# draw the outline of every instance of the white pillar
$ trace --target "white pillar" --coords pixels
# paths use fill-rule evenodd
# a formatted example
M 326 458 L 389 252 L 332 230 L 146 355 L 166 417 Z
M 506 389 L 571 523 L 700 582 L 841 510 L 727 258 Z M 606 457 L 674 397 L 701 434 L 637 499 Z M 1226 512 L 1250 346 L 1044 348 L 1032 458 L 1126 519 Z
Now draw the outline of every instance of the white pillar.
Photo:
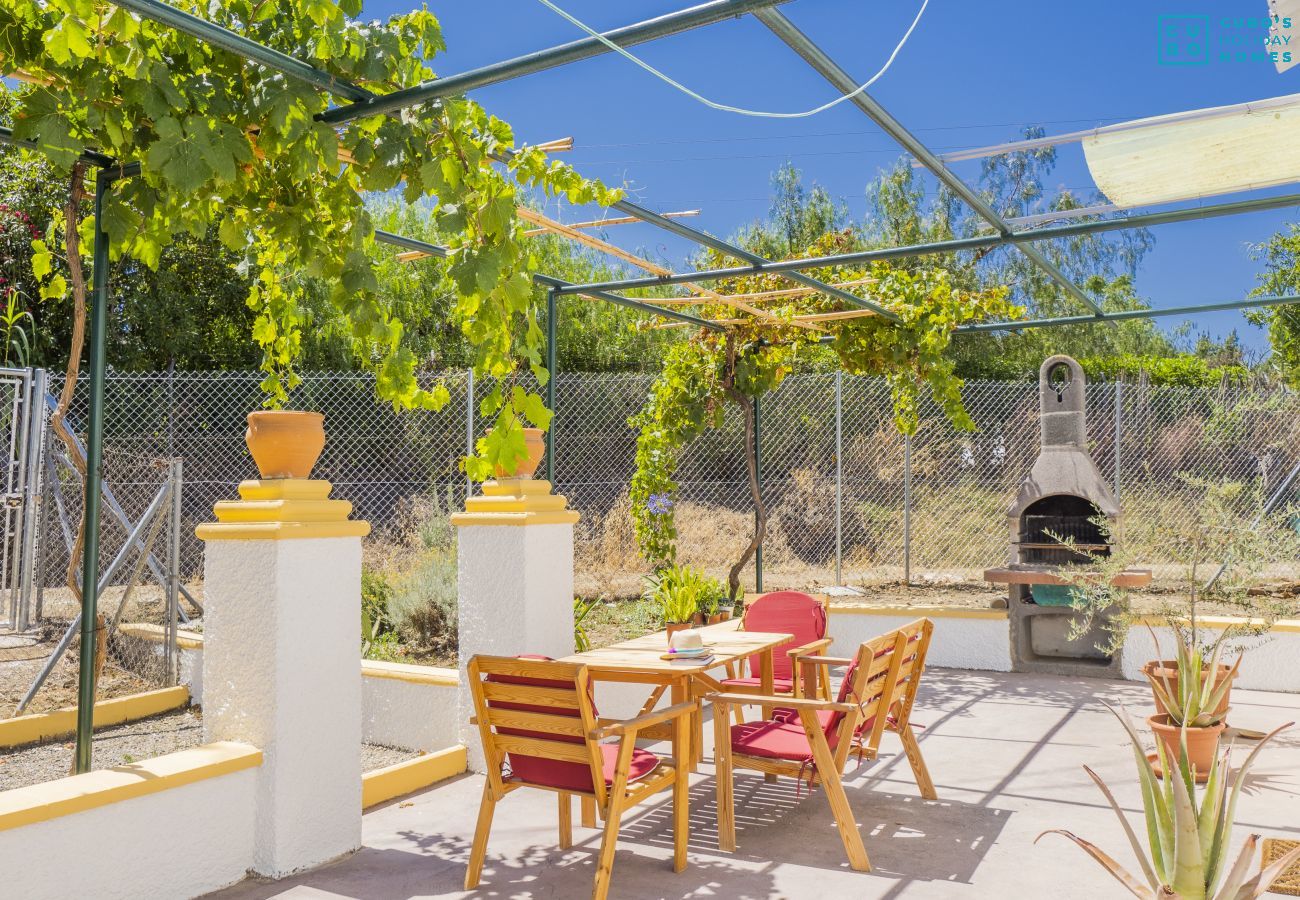
M 504 655 L 535 654 L 559 658 L 573 653 L 573 528 L 579 513 L 566 509 L 566 498 L 551 494 L 550 482 L 528 478 L 512 478 L 483 484 L 483 494 L 468 498 L 465 512 L 453 515 L 451 521 L 458 529 L 458 596 L 461 735 L 473 770 L 482 770 L 482 756 L 478 732 L 468 724 L 473 710 L 467 687 L 466 664 L 474 654 Z
M 201 525 L 196 532 L 205 543 L 204 741 L 241 740 L 264 750 L 256 794 L 254 872 L 277 878 L 333 859 L 361 847 L 360 746 L 361 742 L 360 617 L 361 537 L 369 532 L 369 523 L 349 520 L 350 502 L 328 499 L 331 486 L 327 481 L 284 479 L 241 483 L 241 500 L 216 504 L 217 522 Z

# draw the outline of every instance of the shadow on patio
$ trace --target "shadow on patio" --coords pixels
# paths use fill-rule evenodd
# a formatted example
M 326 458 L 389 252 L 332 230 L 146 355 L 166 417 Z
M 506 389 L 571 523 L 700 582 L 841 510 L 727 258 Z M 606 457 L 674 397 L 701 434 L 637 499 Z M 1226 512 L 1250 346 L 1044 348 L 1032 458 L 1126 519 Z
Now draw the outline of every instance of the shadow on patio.
M 895 738 L 886 737 L 880 760 L 849 772 L 845 785 L 874 868 L 867 874 L 850 870 L 823 792 L 742 772 L 736 781 L 737 852 L 718 852 L 711 753 L 691 785 L 690 866 L 681 874 L 671 871 L 671 805 L 668 795 L 625 819 L 614 869 L 612 897 L 639 897 L 976 898 L 1006 894 L 1093 898 L 1114 892 L 1108 876 L 1071 846 L 1033 840 L 1044 828 L 1065 827 L 1098 843 L 1125 863 L 1130 855 L 1118 823 L 1081 768 L 1090 764 L 1112 786 L 1121 805 L 1132 814 L 1140 808 L 1133 761 L 1122 730 L 1102 704 L 1124 705 L 1137 719 L 1151 702 L 1148 688 L 1135 683 L 932 669 L 927 674 L 913 719 L 928 726 L 919 736 L 941 800 L 922 801 Z M 372 811 L 365 816 L 365 848 L 347 859 L 281 882 L 242 884 L 213 896 L 224 898 L 402 900 L 431 897 L 582 897 L 590 892 L 601 833 L 575 826 L 575 847 L 563 852 L 557 846 L 555 798 L 524 790 L 507 798 L 498 810 L 481 888 L 468 896 L 460 890 L 483 779 L 471 774 Z M 1290 808 L 1300 787 L 1300 742 L 1293 737 L 1265 750 L 1240 804 L 1238 839 L 1250 831 L 1292 836 L 1300 835 Z M 1263 730 L 1298 717 L 1300 697 L 1238 690 L 1234 695 L 1234 725 Z

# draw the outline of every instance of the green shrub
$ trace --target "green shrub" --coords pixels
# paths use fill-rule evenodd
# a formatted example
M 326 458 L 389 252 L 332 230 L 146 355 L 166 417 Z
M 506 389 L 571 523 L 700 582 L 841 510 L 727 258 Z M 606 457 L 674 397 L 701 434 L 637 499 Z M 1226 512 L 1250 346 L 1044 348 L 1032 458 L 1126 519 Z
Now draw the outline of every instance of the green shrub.
M 458 644 L 457 565 L 454 547 L 429 549 L 411 569 L 396 579 L 388 607 L 396 627 L 405 639 L 421 648 L 440 655 L 455 654 Z

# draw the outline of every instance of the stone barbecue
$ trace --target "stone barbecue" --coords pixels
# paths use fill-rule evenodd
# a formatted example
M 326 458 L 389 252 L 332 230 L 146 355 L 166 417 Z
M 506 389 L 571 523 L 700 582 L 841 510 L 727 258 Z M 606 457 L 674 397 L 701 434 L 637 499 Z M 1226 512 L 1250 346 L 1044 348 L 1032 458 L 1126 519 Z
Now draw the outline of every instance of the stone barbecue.
M 1061 567 L 1111 553 L 1106 533 L 1119 534 L 1122 513 L 1117 496 L 1102 476 L 1088 450 L 1084 372 L 1077 360 L 1058 354 L 1047 359 L 1039 369 L 1040 452 L 1007 512 L 1011 555 L 1006 567 L 986 570 L 985 580 L 1009 585 L 1008 604 L 1014 669 L 1080 675 L 1117 675 L 1118 660 L 1096 648 L 1105 642 L 1104 623 L 1098 622 L 1087 634 L 1070 638 L 1076 615 L 1069 604 L 1069 593 L 1058 573 Z M 1149 570 L 1126 570 L 1115 581 L 1132 587 L 1150 583 Z M 1070 538 L 1072 547 L 1061 542 Z M 1099 524 L 1107 519 L 1108 529 Z

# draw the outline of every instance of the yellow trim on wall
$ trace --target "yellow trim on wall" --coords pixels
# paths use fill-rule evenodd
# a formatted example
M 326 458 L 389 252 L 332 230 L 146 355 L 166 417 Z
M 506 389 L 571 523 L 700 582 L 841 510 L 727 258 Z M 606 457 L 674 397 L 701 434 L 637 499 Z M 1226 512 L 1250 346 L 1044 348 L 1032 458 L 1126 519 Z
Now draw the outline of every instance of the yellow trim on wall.
M 0 792 L 0 830 L 29 825 L 259 766 L 262 761 L 262 751 L 244 743 L 218 742 L 140 762 Z
M 459 684 L 458 670 L 450 668 L 370 660 L 362 660 L 361 671 L 363 676 L 442 686 L 455 687 Z
M 165 630 L 163 626 L 151 623 L 124 623 L 119 626 L 119 632 L 144 640 L 155 643 L 162 643 L 165 639 Z M 190 650 L 201 650 L 203 646 L 203 638 L 202 633 L 183 629 L 177 629 L 177 644 L 181 649 Z
M 467 768 L 467 752 L 463 744 L 454 746 L 363 774 L 362 779 L 362 808 L 366 809 L 395 798 L 429 786 L 443 780 L 465 772 Z
M 96 702 L 93 719 L 96 729 L 138 720 L 186 706 L 190 699 L 188 686 L 180 685 Z M 0 747 L 14 747 L 73 734 L 76 728 L 77 707 L 66 707 L 55 711 L 0 720 Z
M 200 524 L 195 531 L 201 540 L 272 540 L 366 536 L 370 530 L 369 522 L 347 519 L 353 507 L 349 501 L 328 499 L 332 485 L 328 481 L 303 479 L 274 479 L 242 482 L 239 487 L 240 501 L 219 501 L 213 508 L 218 522 Z
M 1244 624 L 1251 622 L 1257 625 L 1263 625 L 1262 620 L 1248 620 L 1240 617 L 1212 616 L 1198 616 L 1198 625 L 1218 629 L 1223 629 L 1231 626 Z M 1300 620 L 1288 619 L 1282 619 L 1274 622 L 1269 629 L 1269 633 L 1300 633 Z M 1138 618 L 1138 624 L 1157 626 L 1167 624 L 1164 617 L 1153 615 Z
M 1002 610 L 961 607 L 903 606 L 893 607 L 832 605 L 829 610 L 831 614 L 853 614 L 910 617 L 988 619 L 1008 619 L 1008 610 Z
M 482 486 L 482 494 L 467 499 L 465 511 L 451 515 L 451 523 L 457 527 L 470 526 L 513 526 L 555 524 L 572 524 L 578 522 L 579 514 L 575 511 L 566 509 L 567 499 L 561 495 L 551 495 L 551 482 L 529 478 L 511 478 L 485 482 Z

